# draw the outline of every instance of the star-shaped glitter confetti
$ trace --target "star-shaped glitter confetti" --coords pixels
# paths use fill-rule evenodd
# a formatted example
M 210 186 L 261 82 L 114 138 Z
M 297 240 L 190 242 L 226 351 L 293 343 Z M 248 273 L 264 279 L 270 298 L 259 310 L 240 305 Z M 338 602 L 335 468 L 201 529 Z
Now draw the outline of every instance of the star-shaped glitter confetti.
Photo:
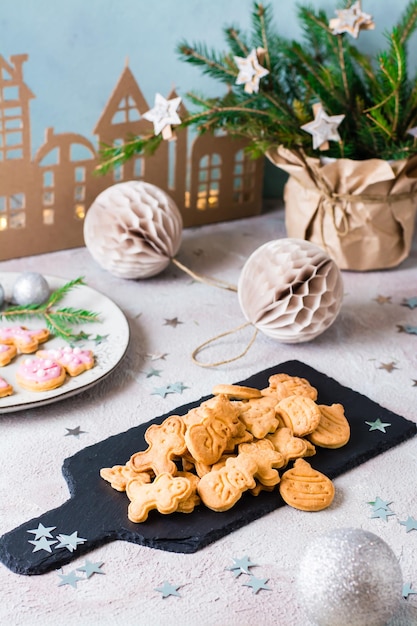
M 408 334 L 416 334 L 417 336 L 417 326 L 405 325 L 397 325 L 398 332 L 404 332 Z
M 377 369 L 383 369 L 389 373 L 390 373 L 394 370 L 398 369 L 396 366 L 395 362 L 390 362 L 388 363 L 381 363 L 380 367 Z
M 258 593 L 261 589 L 267 590 L 271 590 L 271 587 L 267 586 L 266 583 L 267 583 L 269 579 L 267 578 L 258 578 L 252 575 L 251 574 L 249 581 L 243 583 L 243 586 L 247 586 L 252 588 L 254 594 Z
M 43 537 L 51 538 L 53 537 L 51 533 L 51 531 L 55 530 L 56 527 L 44 527 L 42 523 L 39 523 L 37 529 L 32 529 L 27 531 L 27 532 L 35 535 L 34 539 L 36 540 Z
M 91 562 L 87 559 L 86 558 L 84 566 L 77 568 L 77 571 L 80 571 L 85 572 L 86 576 L 87 580 L 88 579 L 94 574 L 106 574 L 101 569 L 103 562 Z
M 406 531 L 407 533 L 411 531 L 412 530 L 417 530 L 417 520 L 414 518 L 409 516 L 406 521 L 400 521 L 400 524 L 406 527 Z
M 165 319 L 165 324 L 163 325 L 174 327 L 172 328 L 176 328 L 179 324 L 183 324 L 176 316 L 175 318 L 169 319 Z
M 328 149 L 328 141 L 340 141 L 341 139 L 337 129 L 345 117 L 344 114 L 332 116 L 329 116 L 324 110 L 321 104 L 313 107 L 315 117 L 314 120 L 301 126 L 301 128 L 313 136 L 313 149 Z
M 373 431 L 377 430 L 383 433 L 387 433 L 386 432 L 385 428 L 391 426 L 391 424 L 389 423 L 385 423 L 381 422 L 380 418 L 377 418 L 375 421 L 371 422 L 365 421 L 366 424 L 370 426 L 370 427 L 369 431 Z
M 149 121 L 153 122 L 155 135 L 159 135 L 161 133 L 164 138 L 168 138 L 172 136 L 171 125 L 180 124 L 181 120 L 177 112 L 177 110 L 181 102 L 181 97 L 176 97 L 170 100 L 165 99 L 161 94 L 157 93 L 155 96 L 154 107 L 143 114 L 143 118 Z
M 402 589 L 402 597 L 406 599 L 407 599 L 409 595 L 417 593 L 417 591 L 413 590 L 412 588 L 412 584 L 410 583 L 404 583 Z
M 234 56 L 234 59 L 239 71 L 236 81 L 236 85 L 244 85 L 244 91 L 250 94 L 259 92 L 260 79 L 269 74 L 269 71 L 259 63 L 257 50 L 253 49 L 246 58 Z
M 336 10 L 337 18 L 330 19 L 329 26 L 333 34 L 341 34 L 346 32 L 355 38 L 357 38 L 360 30 L 367 30 L 374 29 L 375 25 L 371 15 L 364 13 L 361 9 L 360 1 L 358 0 L 349 8 L 340 10 Z
M 391 516 L 395 515 L 395 513 L 389 509 L 381 508 L 377 509 L 374 509 L 370 517 L 373 519 L 376 518 L 383 519 L 384 521 L 388 521 L 388 517 Z
M 35 546 L 33 550 L 32 551 L 33 553 L 42 550 L 51 553 L 52 551 L 51 545 L 58 543 L 56 542 L 58 541 L 49 539 L 48 538 L 44 536 L 34 540 L 29 540 L 29 543 L 34 545 Z
M 390 510 L 390 509 L 389 505 L 393 502 L 391 501 L 385 501 L 383 500 L 379 497 L 378 497 L 373 501 L 368 502 L 368 504 L 372 505 L 375 511 L 376 510 L 381 509 Z
M 162 584 L 162 586 L 154 589 L 162 594 L 162 598 L 165 598 L 172 595 L 172 596 L 176 596 L 181 597 L 177 590 L 182 586 L 180 585 L 173 585 L 166 581 Z
M 256 563 L 252 563 L 248 556 L 244 556 L 240 558 L 233 558 L 233 565 L 225 569 L 233 572 L 235 577 L 237 577 L 241 574 L 250 574 L 250 567 L 256 567 L 257 565 Z
M 379 304 L 391 304 L 392 302 L 392 296 L 388 296 L 378 295 L 377 298 L 373 299 Z
M 65 435 L 66 436 L 75 436 L 73 437 L 79 438 L 80 435 L 85 433 L 87 431 L 82 431 L 80 426 L 78 426 L 72 429 L 68 428 L 65 429 L 68 431 Z
M 154 388 L 154 389 L 151 393 L 151 395 L 158 395 L 164 398 L 169 394 L 176 393 L 170 388 L 170 384 L 169 386 Z
M 185 389 L 189 389 L 189 387 L 188 387 L 181 382 L 177 382 L 168 385 L 169 391 L 171 393 L 177 393 L 182 394 L 182 393 Z
M 402 303 L 402 306 L 406 306 L 411 309 L 417 308 L 417 296 L 406 299 L 404 299 Z
M 154 368 L 152 368 L 146 372 L 146 378 L 154 377 L 159 377 L 162 370 L 158 370 Z
M 67 548 L 71 552 L 76 551 L 77 546 L 86 542 L 87 540 L 78 536 L 78 531 L 74 531 L 71 535 L 62 534 L 58 534 L 57 537 L 60 543 L 55 548 Z
M 161 360 L 165 360 L 168 355 L 168 353 L 161 353 L 157 354 L 147 353 L 146 356 L 152 361 Z
M 66 574 L 57 574 L 60 576 L 61 580 L 58 586 L 70 585 L 74 588 L 77 588 L 77 583 L 80 581 L 85 580 L 81 577 L 77 576 L 76 571 L 71 571 L 70 573 Z

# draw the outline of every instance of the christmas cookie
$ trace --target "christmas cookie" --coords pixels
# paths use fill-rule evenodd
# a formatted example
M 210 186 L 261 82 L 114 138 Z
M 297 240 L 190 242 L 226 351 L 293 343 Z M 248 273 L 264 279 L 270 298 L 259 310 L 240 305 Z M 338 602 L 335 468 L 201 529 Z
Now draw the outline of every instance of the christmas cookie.
M 94 365 L 94 353 L 90 350 L 84 350 L 78 347 L 73 348 L 69 346 L 64 346 L 64 347 L 56 349 L 55 348 L 38 350 L 35 355 L 40 358 L 52 360 L 60 364 L 67 372 L 71 376 L 76 376 L 87 370 L 91 369 Z
M 0 398 L 8 396 L 12 394 L 13 392 L 13 388 L 4 378 L 0 377 Z
M 17 353 L 17 349 L 14 345 L 0 344 L 0 367 L 4 366 L 10 363 L 11 360 L 15 357 Z
M 35 358 L 25 358 L 19 365 L 16 375 L 16 380 L 19 385 L 24 388 L 31 391 L 46 391 L 54 389 L 60 386 L 64 383 L 66 376 L 66 371 L 61 365 L 51 360 Z
M 36 351 L 40 343 L 43 343 L 48 340 L 50 333 L 46 328 L 33 330 L 27 328 L 23 326 L 15 326 L 11 327 L 6 327 L 0 328 L 0 344 L 14 345 L 18 351 L 18 352 L 26 354 L 32 353 Z
M 297 459 L 294 464 L 294 467 L 283 474 L 279 486 L 280 493 L 283 499 L 286 503 L 294 508 L 305 511 L 319 511 L 330 506 L 334 498 L 335 490 L 332 481 L 326 476 L 320 472 L 312 468 L 310 464 L 303 459 Z

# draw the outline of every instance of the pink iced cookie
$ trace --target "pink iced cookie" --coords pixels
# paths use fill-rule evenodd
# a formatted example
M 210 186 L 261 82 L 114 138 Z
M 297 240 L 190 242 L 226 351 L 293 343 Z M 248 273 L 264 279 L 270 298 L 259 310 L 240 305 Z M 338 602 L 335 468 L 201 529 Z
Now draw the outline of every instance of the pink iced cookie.
M 45 342 L 49 338 L 50 334 L 46 328 L 42 329 L 31 330 L 23 326 L 15 326 L 11 327 L 0 327 L 0 344 L 14 345 L 19 352 L 27 354 L 35 352 L 38 348 L 39 344 Z
M 91 369 L 94 365 L 94 353 L 90 350 L 83 350 L 78 347 L 72 348 L 70 346 L 66 346 L 58 349 L 53 348 L 45 350 L 39 350 L 36 354 L 36 356 L 42 359 L 50 359 L 60 364 L 67 372 L 71 376 L 76 376 L 85 371 Z
M 32 358 L 27 358 L 20 363 L 16 375 L 16 380 L 20 386 L 31 391 L 45 391 L 54 389 L 62 385 L 66 377 L 66 372 L 64 368 L 54 361 L 48 359 Z
M 13 392 L 13 387 L 6 380 L 1 377 L 0 378 L 0 398 L 11 395 Z
M 4 366 L 10 363 L 11 360 L 15 357 L 17 353 L 17 349 L 14 345 L 0 344 L 0 367 Z

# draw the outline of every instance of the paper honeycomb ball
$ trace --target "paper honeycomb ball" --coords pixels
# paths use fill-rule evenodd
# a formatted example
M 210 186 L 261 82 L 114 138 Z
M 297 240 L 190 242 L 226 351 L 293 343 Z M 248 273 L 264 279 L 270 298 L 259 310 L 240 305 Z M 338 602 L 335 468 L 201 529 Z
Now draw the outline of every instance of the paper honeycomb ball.
M 268 242 L 253 252 L 246 262 L 240 274 L 238 285 L 238 297 L 241 308 L 247 320 L 263 333 L 284 343 L 297 343 L 312 340 L 324 331 L 335 321 L 341 306 L 343 294 L 343 283 L 339 268 L 324 250 L 314 244 L 300 239 L 285 238 Z
M 165 269 L 180 247 L 183 227 L 181 215 L 174 201 L 161 189 L 149 183 L 138 181 L 128 181 L 111 186 L 99 194 L 87 212 L 84 224 L 84 240 L 87 248 L 94 259 L 105 269 L 116 276 L 128 279 L 140 279 L 157 275 Z
M 318 626 L 384 626 L 397 612 L 400 606 L 402 590 L 402 575 L 398 559 L 391 549 L 380 537 L 362 529 L 342 528 L 333 530 L 317 538 L 306 548 L 301 558 L 296 580 L 297 596 L 310 619 Z

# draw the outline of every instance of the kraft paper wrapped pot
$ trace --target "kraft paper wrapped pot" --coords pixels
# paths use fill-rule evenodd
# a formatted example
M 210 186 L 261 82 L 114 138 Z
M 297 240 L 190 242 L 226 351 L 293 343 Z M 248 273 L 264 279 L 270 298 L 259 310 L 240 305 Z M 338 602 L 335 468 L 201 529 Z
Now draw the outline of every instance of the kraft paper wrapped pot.
M 376 159 L 358 161 L 347 159 L 328 160 L 306 157 L 299 152 L 280 147 L 267 153 L 268 158 L 276 165 L 290 175 L 284 190 L 286 228 L 288 237 L 305 239 L 322 247 L 336 262 L 340 269 L 361 271 L 390 268 L 398 265 L 409 255 L 414 231 L 417 202 L 417 157 L 392 162 Z

